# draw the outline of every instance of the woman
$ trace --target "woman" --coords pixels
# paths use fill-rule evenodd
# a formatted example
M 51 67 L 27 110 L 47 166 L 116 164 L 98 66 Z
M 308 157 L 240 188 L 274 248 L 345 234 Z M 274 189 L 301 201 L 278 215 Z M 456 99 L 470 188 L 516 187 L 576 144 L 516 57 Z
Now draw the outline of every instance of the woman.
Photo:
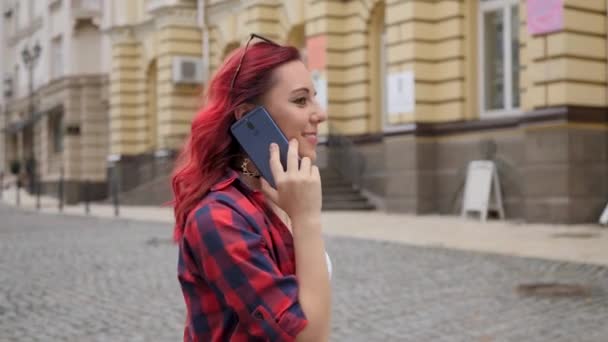
M 209 84 L 203 108 L 193 120 L 191 133 L 173 176 L 175 223 L 174 238 L 179 244 L 178 276 L 187 307 L 187 316 L 183 341 L 328 341 L 330 328 L 330 292 L 329 275 L 320 223 L 321 201 L 321 185 L 319 171 L 315 165 L 318 125 L 327 118 L 316 101 L 311 77 L 296 48 L 278 45 L 257 35 L 251 35 L 247 45 L 233 53 L 220 67 Z M 271 157 L 269 161 L 276 184 L 276 191 L 261 177 L 230 133 L 231 125 L 258 105 L 264 106 L 290 142 L 286 171 L 281 164 L 277 145 L 270 146 Z M 250 45 L 251 40 L 256 37 L 263 41 Z

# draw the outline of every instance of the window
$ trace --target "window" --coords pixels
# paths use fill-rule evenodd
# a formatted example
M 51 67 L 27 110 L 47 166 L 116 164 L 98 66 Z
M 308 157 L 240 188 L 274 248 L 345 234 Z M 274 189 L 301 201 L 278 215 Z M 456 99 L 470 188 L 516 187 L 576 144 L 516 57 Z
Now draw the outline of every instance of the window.
M 63 112 L 61 111 L 50 114 L 50 129 L 52 136 L 52 144 L 54 153 L 59 153 L 63 152 Z
M 61 77 L 63 74 L 63 52 L 62 39 L 60 36 L 53 39 L 51 45 L 51 78 L 54 79 Z
M 479 82 L 480 90 L 480 105 L 482 115 L 496 115 L 516 113 L 520 105 L 519 76 L 520 69 L 519 48 L 519 25 L 518 0 L 482 0 L 480 4 L 479 27 L 479 52 L 480 68 L 479 72 L 480 78 Z
M 22 93 L 20 88 L 21 84 L 21 80 L 20 69 L 18 64 L 15 64 L 14 69 L 13 84 L 13 88 L 12 86 L 13 91 L 12 95 L 14 98 L 18 98 Z

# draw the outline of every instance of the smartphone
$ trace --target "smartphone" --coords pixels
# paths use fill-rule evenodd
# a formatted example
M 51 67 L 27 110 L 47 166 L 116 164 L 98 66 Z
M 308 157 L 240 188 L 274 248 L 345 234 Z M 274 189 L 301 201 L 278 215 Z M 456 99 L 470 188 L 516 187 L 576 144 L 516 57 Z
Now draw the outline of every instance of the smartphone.
M 270 152 L 269 150 L 271 143 L 275 143 L 279 146 L 280 154 L 280 160 L 284 170 L 286 170 L 288 149 L 289 145 L 288 140 L 276 124 L 264 107 L 259 106 L 246 114 L 231 126 L 231 132 L 240 145 L 263 177 L 272 187 L 276 189 L 276 185 L 270 167 Z

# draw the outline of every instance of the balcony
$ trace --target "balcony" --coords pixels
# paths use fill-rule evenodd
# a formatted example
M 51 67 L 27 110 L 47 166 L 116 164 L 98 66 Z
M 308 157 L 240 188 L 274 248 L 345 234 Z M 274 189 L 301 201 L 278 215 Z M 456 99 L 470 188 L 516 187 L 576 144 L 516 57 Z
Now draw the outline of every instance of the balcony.
M 72 11 L 74 19 L 97 19 L 101 17 L 102 11 L 102 5 L 101 0 L 72 0 Z
M 61 5 L 62 0 L 48 0 L 48 5 L 50 9 L 54 10 L 60 7 Z
M 188 0 L 145 0 L 145 8 L 146 12 L 150 13 L 158 10 L 163 8 L 182 5 L 189 6 L 196 5 L 196 1 Z
M 145 3 L 145 8 L 146 12 L 152 12 L 161 8 L 167 5 L 167 2 L 169 2 L 169 0 L 147 0 Z

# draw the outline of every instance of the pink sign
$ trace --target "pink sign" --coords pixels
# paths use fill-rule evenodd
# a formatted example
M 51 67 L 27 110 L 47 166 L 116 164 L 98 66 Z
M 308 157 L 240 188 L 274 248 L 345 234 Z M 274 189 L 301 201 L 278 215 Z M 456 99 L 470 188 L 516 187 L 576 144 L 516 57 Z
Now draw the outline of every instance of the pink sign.
M 562 30 L 564 25 L 563 0 L 527 0 L 527 27 L 529 35 L 535 35 L 548 33 Z
M 308 66 L 310 70 L 323 70 L 326 65 L 326 59 L 327 37 L 326 35 L 319 35 L 307 39 L 306 46 L 308 62 Z

